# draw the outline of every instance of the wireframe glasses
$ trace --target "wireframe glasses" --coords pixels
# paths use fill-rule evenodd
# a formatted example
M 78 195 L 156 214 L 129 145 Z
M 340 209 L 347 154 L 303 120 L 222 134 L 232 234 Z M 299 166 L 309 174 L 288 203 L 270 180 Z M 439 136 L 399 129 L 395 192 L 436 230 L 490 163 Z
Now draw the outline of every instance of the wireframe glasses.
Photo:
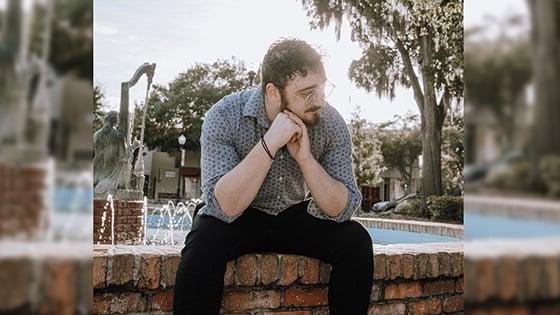
M 297 94 L 289 92 L 297 98 L 304 101 L 305 106 L 311 106 L 316 104 L 319 100 L 324 101 L 328 97 L 329 97 L 333 90 L 334 90 L 335 86 L 334 84 L 327 80 L 322 84 L 317 87 L 303 97 Z

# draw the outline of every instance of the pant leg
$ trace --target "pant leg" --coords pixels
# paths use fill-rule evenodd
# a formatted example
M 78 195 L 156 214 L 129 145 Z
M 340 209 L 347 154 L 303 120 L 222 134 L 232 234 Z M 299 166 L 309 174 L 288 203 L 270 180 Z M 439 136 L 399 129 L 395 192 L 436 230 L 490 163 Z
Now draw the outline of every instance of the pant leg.
M 182 251 L 182 256 L 177 270 L 174 291 L 174 314 L 189 315 L 211 315 L 219 313 L 223 292 L 223 281 L 227 262 L 244 254 L 261 250 L 263 237 L 259 237 L 268 215 L 256 210 L 248 208 L 241 216 L 231 223 L 226 223 L 214 217 L 207 215 L 197 215 L 192 228 L 186 237 L 185 246 Z
M 371 237 L 365 228 L 359 223 L 355 221 L 349 221 L 341 223 L 316 218 L 306 213 L 307 203 L 303 202 L 281 213 L 275 221 L 272 228 L 272 235 L 267 245 L 267 250 L 281 253 L 302 255 L 316 258 L 332 265 L 329 286 L 329 309 L 331 315 L 367 315 L 373 279 L 373 250 Z

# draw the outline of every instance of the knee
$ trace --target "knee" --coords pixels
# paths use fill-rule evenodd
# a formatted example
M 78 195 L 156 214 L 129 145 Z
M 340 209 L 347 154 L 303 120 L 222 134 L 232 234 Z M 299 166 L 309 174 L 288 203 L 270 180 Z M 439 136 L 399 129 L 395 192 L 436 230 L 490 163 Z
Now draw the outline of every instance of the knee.
M 353 248 L 363 250 L 367 250 L 368 252 L 372 252 L 372 248 L 373 244 L 371 236 L 367 230 L 359 223 L 355 221 L 349 221 L 348 225 L 344 234 L 347 240 L 346 243 L 349 248 Z

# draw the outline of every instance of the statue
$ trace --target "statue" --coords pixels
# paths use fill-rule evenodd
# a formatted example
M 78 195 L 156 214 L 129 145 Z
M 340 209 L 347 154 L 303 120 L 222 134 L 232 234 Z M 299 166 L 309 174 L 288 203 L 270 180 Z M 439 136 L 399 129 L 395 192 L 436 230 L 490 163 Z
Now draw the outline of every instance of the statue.
M 155 64 L 143 63 L 135 72 L 130 80 L 121 83 L 121 99 L 119 112 L 112 111 L 105 116 L 104 126 L 94 134 L 94 149 L 95 153 L 94 162 L 94 192 L 96 196 L 105 196 L 110 193 L 115 194 L 118 190 L 121 197 L 137 195 L 137 193 L 142 191 L 144 177 L 143 172 L 137 173 L 132 164 L 135 149 L 139 149 L 137 163 L 143 160 L 143 147 L 145 111 L 148 95 L 155 69 Z M 146 74 L 148 81 L 146 92 L 146 99 L 142 121 L 142 129 L 139 141 L 137 138 L 131 139 L 131 127 L 129 115 L 129 88 L 135 85 L 143 74 Z M 130 189 L 131 173 L 134 172 L 137 178 L 134 191 Z
M 94 194 L 99 196 L 105 196 L 110 193 L 115 193 L 118 188 L 126 188 L 126 177 L 130 153 L 129 152 L 125 134 L 115 126 L 118 118 L 118 112 L 112 111 L 105 116 L 103 127 L 94 134 Z

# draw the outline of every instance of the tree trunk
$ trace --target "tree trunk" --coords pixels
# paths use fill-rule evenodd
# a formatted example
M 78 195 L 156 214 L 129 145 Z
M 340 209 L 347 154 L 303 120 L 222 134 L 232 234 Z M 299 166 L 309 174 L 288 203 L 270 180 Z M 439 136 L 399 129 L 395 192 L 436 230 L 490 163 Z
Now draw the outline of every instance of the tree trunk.
M 421 129 L 422 135 L 422 169 L 423 197 L 426 198 L 433 195 L 439 196 L 442 195 L 441 164 L 441 126 L 440 122 L 441 118 L 441 114 L 438 110 L 434 84 L 434 73 L 432 68 L 433 62 L 433 46 L 432 37 L 429 33 L 421 38 L 421 47 L 420 52 L 422 56 L 421 63 L 421 68 L 423 80 L 424 98 L 424 104 L 422 116 L 422 125 Z
M 532 54 L 535 91 L 535 109 L 531 135 L 530 150 L 532 165 L 532 178 L 535 185 L 540 182 L 538 164 L 541 158 L 550 154 L 560 154 L 560 102 L 560 90 L 557 85 L 560 80 L 560 0 L 544 1 L 530 0 L 529 5 L 531 12 L 533 50 Z

